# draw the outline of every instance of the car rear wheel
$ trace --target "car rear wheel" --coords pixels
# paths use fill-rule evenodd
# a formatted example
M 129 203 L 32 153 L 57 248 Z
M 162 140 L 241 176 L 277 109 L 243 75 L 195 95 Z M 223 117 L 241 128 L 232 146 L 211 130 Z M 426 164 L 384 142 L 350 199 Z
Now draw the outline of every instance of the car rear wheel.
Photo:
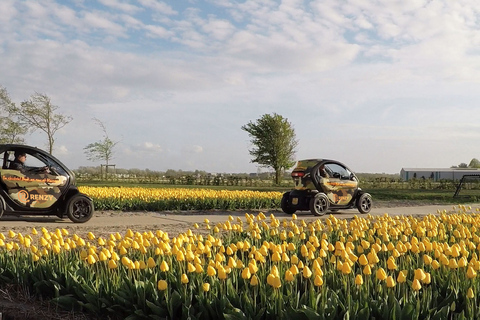
M 369 213 L 371 211 L 372 205 L 372 198 L 370 194 L 368 193 L 365 193 L 361 194 L 357 201 L 357 207 L 359 212 L 363 214 Z
M 329 201 L 327 196 L 323 193 L 318 193 L 313 197 L 311 198 L 310 203 L 310 210 L 313 215 L 320 216 L 324 215 L 328 210 L 329 208 Z
M 297 210 L 291 207 L 289 203 L 290 196 L 290 192 L 285 192 L 282 197 L 281 202 L 281 208 L 284 213 L 289 214 L 294 214 Z
M 69 201 L 67 207 L 67 215 L 69 219 L 75 223 L 84 223 L 91 219 L 92 215 L 93 217 L 94 208 L 92 200 L 86 196 L 81 194 L 77 194 L 72 197 Z

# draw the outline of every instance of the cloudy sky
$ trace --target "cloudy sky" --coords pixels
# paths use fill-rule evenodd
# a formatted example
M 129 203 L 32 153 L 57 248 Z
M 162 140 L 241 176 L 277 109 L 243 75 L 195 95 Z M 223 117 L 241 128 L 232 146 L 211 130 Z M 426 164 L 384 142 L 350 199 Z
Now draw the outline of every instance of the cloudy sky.
M 119 141 L 113 162 L 119 167 L 158 170 L 205 170 L 211 172 L 257 172 L 257 165 L 250 162 L 248 134 L 240 127 L 268 113 L 277 113 L 288 119 L 294 126 L 299 144 L 295 158 L 333 158 L 345 163 L 356 172 L 397 173 L 404 167 L 448 167 L 480 157 L 480 7 L 476 0 L 284 0 L 182 0 L 170 1 L 148 0 L 0 0 L 0 86 L 5 87 L 15 103 L 27 100 L 35 92 L 47 94 L 61 113 L 72 116 L 74 120 L 57 134 L 54 154 L 72 168 L 101 164 L 87 160 L 82 148 L 102 138 L 102 130 L 91 118 L 98 118 L 104 123 L 111 139 Z M 39 132 L 25 136 L 28 143 L 44 148 L 46 138 Z

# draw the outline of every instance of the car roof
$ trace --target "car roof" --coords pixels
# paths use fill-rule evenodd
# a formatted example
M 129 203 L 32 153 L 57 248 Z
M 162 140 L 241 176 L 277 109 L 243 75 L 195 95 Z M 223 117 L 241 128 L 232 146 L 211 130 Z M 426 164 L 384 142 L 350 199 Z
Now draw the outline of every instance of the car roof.
M 313 162 L 322 163 L 320 162 L 327 163 L 333 163 L 338 164 L 346 168 L 351 171 L 352 171 L 350 168 L 343 163 L 339 161 L 331 159 L 313 158 L 309 158 L 311 159 L 302 159 L 297 161 L 297 163 L 300 162 Z

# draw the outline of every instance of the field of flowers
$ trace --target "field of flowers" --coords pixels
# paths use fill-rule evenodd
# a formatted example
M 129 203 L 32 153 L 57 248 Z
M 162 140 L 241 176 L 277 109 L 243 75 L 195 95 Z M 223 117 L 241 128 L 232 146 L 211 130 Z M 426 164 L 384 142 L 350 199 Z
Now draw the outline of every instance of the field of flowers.
M 223 223 L 213 225 L 207 220 L 175 238 L 160 230 L 140 233 L 133 230 L 101 237 L 91 233 L 83 236 L 71 234 L 65 229 L 48 230 L 44 228 L 21 234 L 11 231 L 0 235 L 0 285 L 17 284 L 45 298 L 50 298 L 62 308 L 90 313 L 101 318 L 122 319 L 406 319 L 480 319 L 479 283 L 480 214 L 464 206 L 458 206 L 451 212 L 440 212 L 420 218 L 404 216 L 362 216 L 347 220 L 330 217 L 308 223 L 292 215 L 290 219 L 248 214 L 236 220 L 231 217 Z M 204 229 L 208 230 L 208 235 L 199 234 Z
M 79 188 L 81 192 L 85 193 L 93 199 L 96 210 L 118 210 L 133 211 L 142 210 L 153 211 L 176 210 L 209 210 L 213 209 L 228 210 L 246 209 L 244 210 L 280 208 L 281 192 L 266 192 L 242 190 L 243 191 L 203 189 L 173 188 L 111 187 L 89 187 L 85 186 Z

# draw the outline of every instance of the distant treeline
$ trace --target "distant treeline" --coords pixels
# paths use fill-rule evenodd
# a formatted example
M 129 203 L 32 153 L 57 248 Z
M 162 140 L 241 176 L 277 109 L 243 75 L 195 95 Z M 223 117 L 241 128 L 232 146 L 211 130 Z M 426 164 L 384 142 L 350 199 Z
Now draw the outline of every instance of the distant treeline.
M 238 173 L 210 173 L 203 170 L 186 171 L 169 169 L 165 171 L 156 171 L 148 169 L 133 169 L 109 168 L 107 173 L 105 167 L 98 166 L 96 167 L 80 167 L 74 170 L 77 180 L 85 182 L 92 181 L 101 181 L 105 180 L 122 182 L 143 183 L 175 184 L 182 185 L 245 186 L 253 187 L 268 186 L 274 185 L 274 172 Z M 370 182 L 387 183 L 394 183 L 400 181 L 400 174 L 395 174 L 359 173 L 357 175 L 362 183 Z M 285 172 L 280 187 L 292 187 L 291 172 Z

